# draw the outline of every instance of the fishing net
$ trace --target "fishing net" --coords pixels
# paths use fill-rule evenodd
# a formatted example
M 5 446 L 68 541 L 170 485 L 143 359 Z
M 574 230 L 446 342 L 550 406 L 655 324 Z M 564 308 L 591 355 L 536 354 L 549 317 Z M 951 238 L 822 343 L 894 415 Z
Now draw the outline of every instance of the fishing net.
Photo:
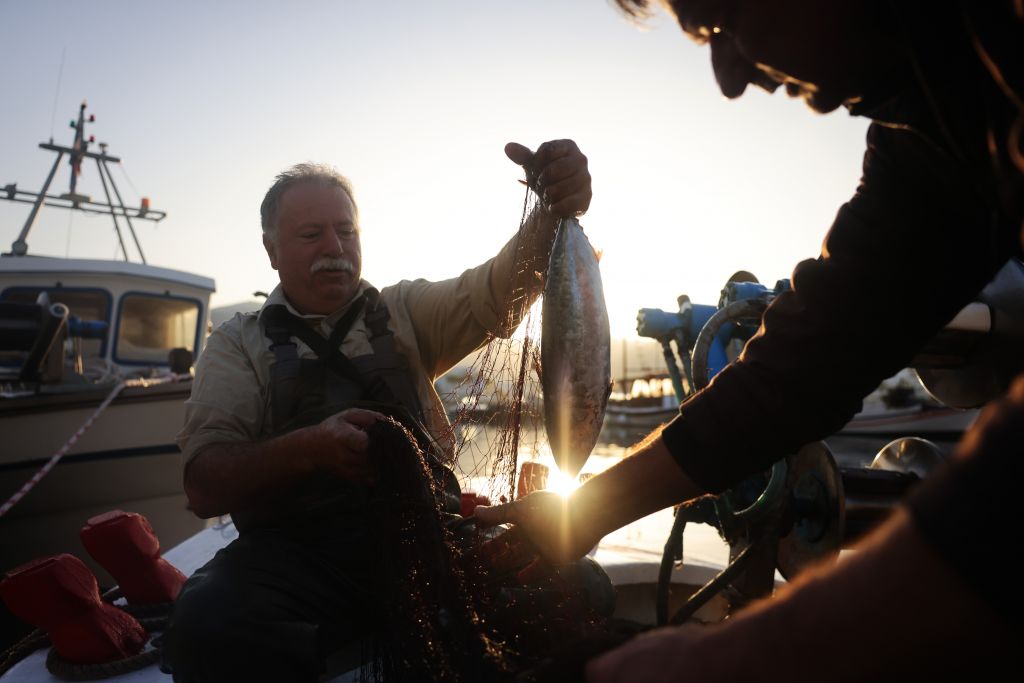
M 521 458 L 538 459 L 547 449 L 540 384 L 540 344 L 541 308 L 538 293 L 543 289 L 543 275 L 537 267 L 539 258 L 546 266 L 548 253 L 538 254 L 530 239 L 531 223 L 539 207 L 536 195 L 528 188 L 525 194 L 519 228 L 515 237 L 515 261 L 519 269 L 499 311 L 500 329 L 516 331 L 505 337 L 491 335 L 484 346 L 471 357 L 469 365 L 458 367 L 437 383 L 439 394 L 448 411 L 452 427 L 445 439 L 454 445 L 453 468 L 464 492 L 474 492 L 494 501 L 515 498 L 516 476 Z
M 607 632 L 604 614 L 611 611 L 613 593 L 605 574 L 589 560 L 564 568 L 543 570 L 526 576 L 524 570 L 536 556 L 515 530 L 479 530 L 472 520 L 444 513 L 444 495 L 417 445 L 399 424 L 389 420 L 369 427 L 371 458 L 381 464 L 371 518 L 377 537 L 400 539 L 395 543 L 381 543 L 380 574 L 384 583 L 382 611 L 372 652 L 362 674 L 370 680 L 534 680 L 536 669 L 566 644 Z M 508 336 L 494 336 L 439 391 L 450 412 L 451 432 L 440 437 L 455 446 L 451 464 L 464 493 L 471 491 L 495 501 L 516 498 L 519 461 L 549 456 L 543 424 L 540 384 L 540 308 L 538 300 L 549 253 L 537 253 L 536 195 L 527 190 L 514 249 L 518 267 L 500 310 L 499 326 Z
M 521 570 L 532 559 L 515 532 L 478 530 L 471 520 L 443 512 L 444 495 L 413 437 L 397 422 L 388 418 L 368 427 L 371 456 L 380 464 L 369 519 L 377 536 L 399 540 L 380 544 L 378 563 L 380 610 L 369 658 L 361 671 L 364 681 L 476 681 L 535 680 L 534 671 L 564 644 L 605 632 L 605 620 L 594 608 L 601 581 L 600 571 L 585 562 L 524 579 Z

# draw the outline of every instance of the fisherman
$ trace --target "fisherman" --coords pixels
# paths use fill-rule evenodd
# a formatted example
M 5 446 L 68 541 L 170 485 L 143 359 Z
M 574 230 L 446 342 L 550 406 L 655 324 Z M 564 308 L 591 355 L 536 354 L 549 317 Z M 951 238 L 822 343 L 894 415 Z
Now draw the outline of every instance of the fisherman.
M 1008 259 L 1020 257 L 1024 193 L 1024 5 L 1018 0 L 956 1 L 675 0 L 667 4 L 688 37 L 710 45 L 712 68 L 723 95 L 735 99 L 751 84 L 773 92 L 780 85 L 822 114 L 844 105 L 851 114 L 871 118 L 862 179 L 852 199 L 840 208 L 818 258 L 796 266 L 791 291 L 776 297 L 740 358 L 680 408 L 679 416 L 640 445 L 633 455 L 581 487 L 569 502 L 542 493 L 476 512 L 481 523 L 513 522 L 521 528 L 549 561 L 557 563 L 585 552 L 609 531 L 674 503 L 726 489 L 804 445 L 835 432 L 859 410 L 863 396 L 900 368 L 994 277 Z M 951 465 L 921 484 L 884 525 L 837 566 L 809 571 L 773 599 L 749 608 L 720 626 L 659 629 L 589 662 L 588 681 L 873 680 L 904 674 L 915 680 L 944 679 L 1009 662 L 1024 605 L 1005 545 L 1016 533 L 1024 435 L 1024 379 L 1018 379 L 1006 397 L 989 407 L 959 447 Z M 628 13 L 649 12 L 651 0 L 617 0 Z
M 163 640 L 163 663 L 177 681 L 317 680 L 327 655 L 363 635 L 375 612 L 372 599 L 380 569 L 370 561 L 376 545 L 393 540 L 367 537 L 364 521 L 375 469 L 367 457 L 367 436 L 362 430 L 387 412 L 413 431 L 432 458 L 434 474 L 444 479 L 451 431 L 432 382 L 494 335 L 510 336 L 522 314 L 536 296 L 558 219 L 585 213 L 592 197 L 587 160 L 571 139 L 544 142 L 535 153 L 513 142 L 506 146 L 507 157 L 525 167 L 543 201 L 527 219 L 523 231 L 490 260 L 456 278 L 439 282 L 405 281 L 378 291 L 361 278 L 360 219 L 350 183 L 330 167 L 300 163 L 279 175 L 260 206 L 264 246 L 280 281 L 258 313 L 239 315 L 213 332 L 200 359 L 179 442 L 185 461 L 184 486 L 194 512 L 204 518 L 231 513 L 240 535 L 184 584 Z

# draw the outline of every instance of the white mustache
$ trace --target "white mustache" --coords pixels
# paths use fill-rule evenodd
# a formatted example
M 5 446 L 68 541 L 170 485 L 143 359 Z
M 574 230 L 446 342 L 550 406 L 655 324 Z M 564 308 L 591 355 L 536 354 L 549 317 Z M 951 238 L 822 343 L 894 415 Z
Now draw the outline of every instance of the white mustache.
M 355 267 L 353 263 L 347 259 L 339 257 L 335 258 L 329 257 L 324 257 L 313 263 L 310 269 L 310 273 L 316 273 L 322 271 L 337 271 L 344 272 L 355 275 Z

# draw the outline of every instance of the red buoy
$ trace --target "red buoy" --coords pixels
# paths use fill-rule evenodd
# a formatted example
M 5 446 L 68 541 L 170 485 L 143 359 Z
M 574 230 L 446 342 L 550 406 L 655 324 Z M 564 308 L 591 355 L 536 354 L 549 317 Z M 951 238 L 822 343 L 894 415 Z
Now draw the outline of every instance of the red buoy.
M 81 541 L 91 556 L 113 576 L 126 599 L 133 604 L 156 604 L 169 602 L 175 599 L 186 578 L 180 571 L 161 557 L 159 541 L 147 519 L 140 514 L 116 510 L 90 518 L 80 533 Z
M 96 578 L 81 560 L 69 553 L 39 558 L 10 571 L 0 585 L 0 596 L 13 614 L 48 633 L 58 656 L 73 664 L 93 664 L 123 659 L 141 652 L 147 638 L 145 630 L 133 617 L 119 609 L 102 601 Z
M 542 490 L 546 488 L 549 474 L 549 468 L 541 463 L 535 462 L 523 462 L 521 466 L 517 483 L 517 488 L 516 499 L 521 498 L 533 492 Z

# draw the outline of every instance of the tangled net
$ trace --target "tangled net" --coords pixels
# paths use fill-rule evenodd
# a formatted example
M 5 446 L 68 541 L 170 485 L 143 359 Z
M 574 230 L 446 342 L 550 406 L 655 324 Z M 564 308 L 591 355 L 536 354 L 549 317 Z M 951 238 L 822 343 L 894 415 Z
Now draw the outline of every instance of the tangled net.
M 516 572 L 523 562 L 498 568 L 478 551 L 481 541 L 495 537 L 477 530 L 471 521 L 442 512 L 443 491 L 438 490 L 425 457 L 412 436 L 398 422 L 386 418 L 367 428 L 372 458 L 380 464 L 369 520 L 377 537 L 396 540 L 380 544 L 379 570 L 381 610 L 370 661 L 363 668 L 364 678 L 376 681 L 482 681 L 533 680 L 529 673 L 565 643 L 604 632 L 605 620 L 593 610 L 577 566 L 523 583 Z
M 543 426 L 543 412 L 540 385 L 540 337 L 541 313 L 537 295 L 543 286 L 543 277 L 528 257 L 533 251 L 528 239 L 529 221 L 539 208 L 537 196 L 527 188 L 515 244 L 515 261 L 520 268 L 500 310 L 499 323 L 502 329 L 517 331 L 506 338 L 491 335 L 486 343 L 473 357 L 470 365 L 454 369 L 438 383 L 439 396 L 449 409 L 451 432 L 443 436 L 445 441 L 454 444 L 454 458 L 451 464 L 464 490 L 482 494 L 493 500 L 513 498 L 520 455 L 535 458 L 545 451 L 547 442 Z M 547 263 L 548 253 L 543 253 L 543 264 Z
M 373 462 L 381 463 L 371 519 L 378 537 L 398 540 L 382 545 L 380 563 L 385 598 L 379 630 L 365 676 L 373 680 L 421 680 L 472 681 L 533 680 L 531 673 L 565 643 L 604 633 L 605 619 L 592 610 L 593 598 L 585 593 L 586 565 L 571 566 L 525 582 L 517 574 L 533 557 L 497 565 L 485 558 L 480 546 L 502 531 L 479 531 L 471 521 L 445 514 L 439 502 L 443 497 L 415 440 L 397 423 L 388 419 L 368 428 Z M 474 356 L 468 369 L 457 371 L 438 391 L 450 411 L 451 431 L 439 440 L 455 445 L 452 466 L 464 492 L 471 491 L 493 499 L 513 499 L 520 457 L 537 458 L 546 451 L 540 385 L 540 307 L 537 302 L 549 253 L 538 254 L 531 240 L 538 199 L 527 189 L 514 249 L 518 269 L 500 310 L 499 329 L 516 332 L 505 337 L 492 336 Z

